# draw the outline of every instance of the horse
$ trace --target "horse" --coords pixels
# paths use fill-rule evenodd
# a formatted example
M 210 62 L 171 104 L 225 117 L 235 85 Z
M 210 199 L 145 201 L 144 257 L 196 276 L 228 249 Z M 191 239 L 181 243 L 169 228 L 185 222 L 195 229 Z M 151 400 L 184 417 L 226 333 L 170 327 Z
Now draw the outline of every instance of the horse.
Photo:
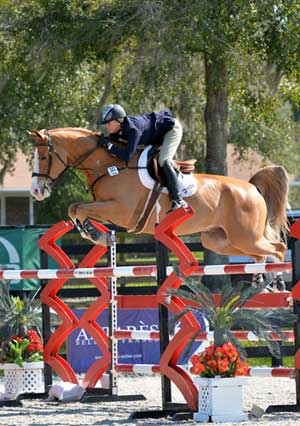
M 177 228 L 177 235 L 200 233 L 202 246 L 222 255 L 237 256 L 250 256 L 257 262 L 264 262 L 268 256 L 277 261 L 284 261 L 286 245 L 282 240 L 282 235 L 287 233 L 286 207 L 288 200 L 288 178 L 285 169 L 280 166 L 273 165 L 259 169 L 248 182 L 231 177 L 205 174 L 194 174 L 195 192 L 185 197 L 186 201 L 193 207 L 195 214 Z M 128 164 L 109 153 L 105 146 L 103 135 L 83 128 L 56 128 L 56 129 L 27 132 L 35 142 L 34 165 L 31 193 L 36 200 L 41 201 L 50 196 L 55 185 L 68 168 L 72 166 L 80 170 L 85 176 L 86 183 L 94 199 L 89 202 L 74 203 L 69 208 L 68 213 L 71 219 L 80 231 L 82 236 L 96 243 L 103 243 L 103 236 L 94 232 L 90 219 L 112 223 L 128 230 L 134 230 L 140 216 L 148 199 L 150 190 L 141 183 L 139 165 L 140 151 L 135 154 Z M 165 217 L 169 208 L 170 199 L 167 193 L 162 192 L 143 229 L 143 233 L 154 234 L 155 225 Z

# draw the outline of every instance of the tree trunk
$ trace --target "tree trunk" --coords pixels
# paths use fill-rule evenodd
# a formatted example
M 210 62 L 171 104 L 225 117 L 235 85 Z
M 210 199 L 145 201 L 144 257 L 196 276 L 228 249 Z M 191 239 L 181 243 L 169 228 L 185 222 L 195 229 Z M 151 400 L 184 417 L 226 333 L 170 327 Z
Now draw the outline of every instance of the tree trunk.
M 227 175 L 227 147 L 228 131 L 227 127 L 228 111 L 227 105 L 228 89 L 228 78 L 225 60 L 221 56 L 205 57 L 206 89 L 206 105 L 205 112 L 206 134 L 206 172 L 212 174 Z
M 222 54 L 216 53 L 209 56 L 206 54 L 205 61 L 206 89 L 206 105 L 205 112 L 206 134 L 206 172 L 210 174 L 227 175 L 227 150 L 228 130 L 227 126 L 228 112 L 227 97 L 228 99 L 228 78 L 226 60 Z M 229 277 L 223 276 L 205 276 L 203 282 L 210 287 L 212 292 L 216 292 L 227 282 Z M 228 257 L 219 255 L 206 249 L 204 255 L 204 263 L 209 265 L 214 264 L 221 264 L 228 263 Z
M 112 56 L 109 61 L 105 63 L 104 80 L 104 90 L 101 97 L 99 101 L 96 109 L 94 113 L 94 116 L 92 124 L 93 128 L 97 128 L 99 125 L 100 119 L 99 121 L 100 115 L 100 114 L 109 97 L 112 85 L 113 79 L 115 75 L 116 66 L 117 62 L 117 56 Z

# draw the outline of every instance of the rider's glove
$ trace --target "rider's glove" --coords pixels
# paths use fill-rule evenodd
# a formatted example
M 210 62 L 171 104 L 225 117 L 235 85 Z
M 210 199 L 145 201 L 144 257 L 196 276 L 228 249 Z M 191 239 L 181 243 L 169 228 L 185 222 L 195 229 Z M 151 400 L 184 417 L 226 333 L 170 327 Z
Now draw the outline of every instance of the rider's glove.
M 103 146 L 105 146 L 110 152 L 111 147 L 112 149 L 113 144 L 110 142 L 108 142 L 107 138 L 106 138 L 102 135 L 101 134 L 100 141 L 100 145 Z

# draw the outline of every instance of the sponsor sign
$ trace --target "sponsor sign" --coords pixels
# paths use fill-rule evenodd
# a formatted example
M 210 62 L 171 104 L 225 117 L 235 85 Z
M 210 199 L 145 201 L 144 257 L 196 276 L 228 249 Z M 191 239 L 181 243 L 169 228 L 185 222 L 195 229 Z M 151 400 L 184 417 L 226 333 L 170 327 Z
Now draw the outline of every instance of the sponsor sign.
M 8 269 L 12 270 L 23 269 L 40 269 L 40 252 L 38 246 L 38 241 L 40 237 L 47 229 L 43 228 L 10 227 L 8 228 L 0 228 L 0 269 Z M 27 279 L 23 280 L 19 279 L 10 280 L 10 290 L 34 290 L 38 288 L 39 284 L 39 280 L 35 279 Z M 57 267 L 57 264 L 51 259 L 49 259 L 49 268 Z
M 84 373 L 97 358 L 101 357 L 101 353 L 94 339 L 82 328 L 78 328 L 71 333 L 67 341 L 67 359 L 70 364 L 76 373 Z M 123 339 L 118 341 L 118 362 L 124 364 L 159 364 L 160 356 L 160 346 L 159 341 L 144 340 L 131 340 Z M 159 331 L 158 320 L 158 313 L 157 309 L 118 309 L 118 329 L 133 331 Z M 108 335 L 108 309 L 96 320 Z M 202 316 L 199 320 L 203 331 L 207 331 L 207 324 Z M 199 350 L 200 346 L 206 343 L 196 342 L 192 350 L 192 353 Z M 73 311 L 79 319 L 84 312 L 84 310 L 73 309 Z M 184 362 L 181 359 L 179 363 Z

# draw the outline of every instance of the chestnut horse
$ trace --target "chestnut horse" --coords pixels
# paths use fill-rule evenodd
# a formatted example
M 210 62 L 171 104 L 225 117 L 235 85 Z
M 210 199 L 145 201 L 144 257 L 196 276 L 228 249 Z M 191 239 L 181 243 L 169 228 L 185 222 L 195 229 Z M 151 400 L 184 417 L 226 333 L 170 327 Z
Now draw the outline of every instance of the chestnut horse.
M 194 209 L 196 214 L 177 228 L 178 235 L 200 233 L 203 246 L 222 255 L 250 256 L 257 262 L 263 262 L 269 256 L 280 261 L 284 260 L 286 246 L 281 240 L 282 232 L 286 232 L 286 211 L 288 192 L 288 179 L 284 168 L 280 166 L 268 166 L 259 170 L 248 182 L 225 176 L 201 174 L 194 174 L 198 187 L 194 194 L 185 199 Z M 146 203 L 149 191 L 140 181 L 137 168 L 140 152 L 137 152 L 127 165 L 121 160 L 111 155 L 101 143 L 103 139 L 100 134 L 82 128 L 60 128 L 56 129 L 27 132 L 35 140 L 35 160 L 31 194 L 40 201 L 51 195 L 54 184 L 69 166 L 79 168 L 85 176 L 87 185 L 93 191 L 94 201 L 72 204 L 69 208 L 69 216 L 81 231 L 82 236 L 98 243 L 102 242 L 100 237 L 95 240 L 88 218 L 115 224 L 129 230 L 134 228 Z M 169 207 L 170 200 L 167 194 L 162 193 L 159 202 L 159 207 L 151 215 L 143 232 L 153 234 L 156 222 L 164 218 Z M 118 174 L 111 176 L 106 172 L 110 166 L 116 166 L 119 170 Z

